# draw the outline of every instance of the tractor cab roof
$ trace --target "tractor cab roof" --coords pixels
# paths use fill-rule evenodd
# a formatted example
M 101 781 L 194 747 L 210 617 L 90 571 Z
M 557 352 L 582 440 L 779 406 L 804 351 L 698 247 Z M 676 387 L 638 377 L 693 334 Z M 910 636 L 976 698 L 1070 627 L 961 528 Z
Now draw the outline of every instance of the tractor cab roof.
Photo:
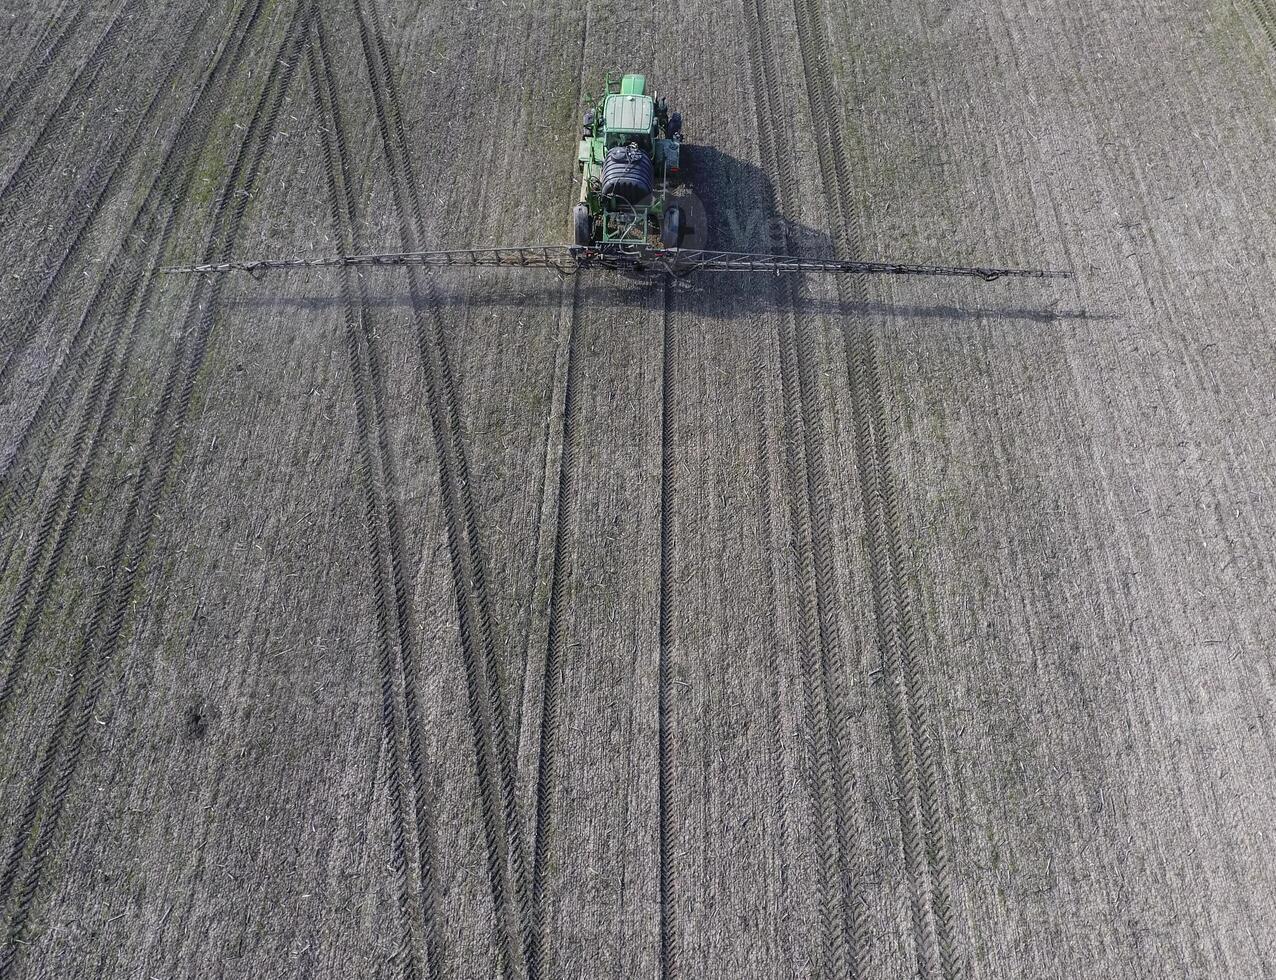
M 614 94 L 607 97 L 604 109 L 604 128 L 609 133 L 651 133 L 654 116 L 654 103 L 651 97 L 640 94 Z

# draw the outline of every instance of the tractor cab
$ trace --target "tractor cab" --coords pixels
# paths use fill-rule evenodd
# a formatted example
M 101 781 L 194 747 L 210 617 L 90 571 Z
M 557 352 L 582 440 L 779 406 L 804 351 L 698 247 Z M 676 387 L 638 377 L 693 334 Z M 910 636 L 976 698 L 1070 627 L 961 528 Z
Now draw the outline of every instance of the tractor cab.
M 641 94 L 623 94 L 607 95 L 604 104 L 603 114 L 606 149 L 633 143 L 649 155 L 653 154 L 652 137 L 655 120 L 655 102 L 651 97 Z

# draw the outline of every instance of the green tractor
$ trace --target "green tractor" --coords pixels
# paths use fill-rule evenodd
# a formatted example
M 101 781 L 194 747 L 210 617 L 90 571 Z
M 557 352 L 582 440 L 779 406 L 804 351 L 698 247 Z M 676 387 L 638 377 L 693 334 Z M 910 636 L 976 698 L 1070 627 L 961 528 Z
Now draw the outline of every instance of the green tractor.
M 576 255 L 629 253 L 638 254 L 653 245 L 679 249 L 685 231 L 683 211 L 669 201 L 670 179 L 679 175 L 682 128 L 681 114 L 669 112 L 665 98 L 646 94 L 645 76 L 627 73 L 618 82 L 607 77 L 601 98 L 585 113 L 578 151 L 578 165 L 581 176 L 580 202 L 573 209 L 573 250 Z

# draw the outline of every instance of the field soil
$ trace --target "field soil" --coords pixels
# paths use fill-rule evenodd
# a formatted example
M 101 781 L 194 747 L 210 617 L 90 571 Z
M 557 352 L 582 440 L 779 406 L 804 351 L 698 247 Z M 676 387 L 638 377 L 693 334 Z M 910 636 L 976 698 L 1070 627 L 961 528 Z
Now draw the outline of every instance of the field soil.
M 438 0 L 12 0 L 0 12 L 0 941 L 0 977 L 735 978 L 1251 978 L 1276 976 L 1276 561 L 1276 265 L 1276 7 L 1265 0 L 904 0 L 442 2 Z M 226 259 L 560 242 L 566 237 L 582 100 L 620 72 L 640 70 L 686 119 L 686 197 L 707 245 L 734 250 L 1071 270 L 1059 281 L 703 276 L 686 284 L 537 270 L 326 269 L 254 277 L 166 275 L 162 267 Z

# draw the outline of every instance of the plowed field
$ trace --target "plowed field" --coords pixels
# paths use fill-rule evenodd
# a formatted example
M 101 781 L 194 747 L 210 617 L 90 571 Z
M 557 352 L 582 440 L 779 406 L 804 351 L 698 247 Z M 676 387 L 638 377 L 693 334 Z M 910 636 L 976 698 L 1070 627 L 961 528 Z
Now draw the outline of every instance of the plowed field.
M 1276 232 L 1276 11 L 1266 0 L 662 1 L 475 0 L 10 0 L 0 12 L 0 928 L 0 977 L 737 978 L 1253 978 L 1276 976 L 1276 561 Z M 640 71 L 685 116 L 687 175 L 715 248 L 1072 270 L 1057 282 L 702 276 L 688 286 L 538 270 L 339 269 L 192 278 L 160 267 L 221 259 L 557 242 L 566 237 L 582 99 L 620 71 Z

